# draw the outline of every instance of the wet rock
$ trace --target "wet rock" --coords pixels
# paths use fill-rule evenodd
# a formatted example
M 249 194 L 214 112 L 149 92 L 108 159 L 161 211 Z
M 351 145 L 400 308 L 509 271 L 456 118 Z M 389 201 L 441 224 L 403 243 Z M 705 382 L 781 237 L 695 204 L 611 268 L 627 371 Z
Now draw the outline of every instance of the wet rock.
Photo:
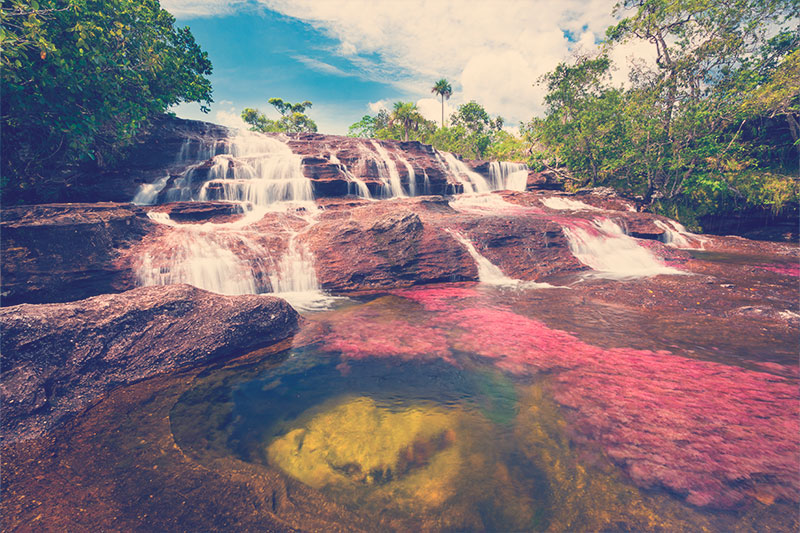
M 136 284 L 132 269 L 116 264 L 120 249 L 126 248 L 139 241 L 152 225 L 141 208 L 127 204 L 99 203 L 95 204 L 50 204 L 4 208 L 2 212 L 2 271 L 3 283 L 0 301 L 3 305 L 67 301 L 80 299 L 99 294 L 132 289 Z
M 413 284 L 477 279 L 477 270 L 473 261 L 464 248 L 447 233 L 440 214 L 435 211 L 444 207 L 433 202 L 433 211 L 429 211 L 417 198 L 380 204 L 366 204 L 346 210 L 332 210 L 324 214 L 320 219 L 303 237 L 314 253 L 317 276 L 323 288 L 332 292 L 408 286 Z
M 171 220 L 181 223 L 207 222 L 222 223 L 231 222 L 238 219 L 244 212 L 242 205 L 225 202 L 175 202 L 173 203 L 149 207 L 148 210 L 158 212 L 163 212 L 168 214 Z
M 84 410 L 111 389 L 161 373 L 246 352 L 275 343 L 293 334 L 298 326 L 298 315 L 285 301 L 273 297 L 256 295 L 234 296 L 217 295 L 186 285 L 141 288 L 116 295 L 103 295 L 71 303 L 34 305 L 26 304 L 0 309 L 0 330 L 2 334 L 3 372 L 0 388 L 4 405 L 2 437 L 7 441 L 31 438 L 44 433 L 67 418 Z

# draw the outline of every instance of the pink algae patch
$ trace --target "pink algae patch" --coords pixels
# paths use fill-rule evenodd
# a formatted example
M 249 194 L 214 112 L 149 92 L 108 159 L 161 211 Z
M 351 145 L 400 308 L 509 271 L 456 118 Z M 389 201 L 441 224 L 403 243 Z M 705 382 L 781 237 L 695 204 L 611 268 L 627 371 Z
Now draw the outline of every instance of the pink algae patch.
M 780 274 L 796 277 L 800 277 L 800 264 L 776 264 L 772 265 L 760 265 L 759 268 L 770 271 Z
M 330 351 L 339 351 L 345 359 L 361 359 L 371 357 L 398 357 L 404 359 L 429 358 L 442 358 L 450 361 L 450 353 L 446 337 L 441 330 L 431 327 L 413 327 L 406 321 L 395 321 L 372 323 L 364 321 L 346 325 L 341 324 L 323 338 L 321 348 Z
M 435 287 L 437 288 L 415 289 L 403 289 L 392 291 L 392 294 L 406 298 L 420 303 L 426 310 L 433 311 L 438 311 L 449 310 L 454 302 L 463 299 L 479 296 L 479 292 L 474 288 L 454 287 Z
M 433 323 L 445 322 L 455 329 L 452 348 L 472 352 L 493 360 L 496 366 L 512 373 L 553 372 L 553 398 L 569 410 L 576 440 L 596 442 L 642 487 L 663 487 L 686 496 L 688 502 L 699 506 L 732 507 L 751 497 L 756 484 L 759 494 L 797 502 L 800 489 L 800 426 L 797 383 L 773 375 L 718 363 L 685 358 L 666 352 L 619 348 L 605 349 L 584 343 L 569 333 L 549 328 L 543 323 L 497 307 L 449 307 L 443 304 L 457 294 L 415 292 L 416 301 L 434 302 L 436 311 L 449 311 L 434 318 Z

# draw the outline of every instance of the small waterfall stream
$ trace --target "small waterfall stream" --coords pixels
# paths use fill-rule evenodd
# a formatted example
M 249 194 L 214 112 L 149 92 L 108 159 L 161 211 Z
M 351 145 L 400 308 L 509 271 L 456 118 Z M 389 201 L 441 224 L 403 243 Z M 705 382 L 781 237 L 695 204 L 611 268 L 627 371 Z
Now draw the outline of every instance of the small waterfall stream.
M 165 213 L 149 212 L 148 217 L 158 223 L 172 228 L 156 248 L 145 252 L 136 271 L 140 284 L 144 286 L 186 283 L 210 291 L 228 295 L 265 293 L 269 287 L 266 283 L 268 253 L 247 236 L 245 232 L 220 228 L 215 231 L 208 225 L 178 225 Z
M 626 279 L 664 274 L 685 274 L 681 271 L 665 265 L 651 252 L 642 246 L 633 238 L 625 234 L 621 226 L 606 218 L 601 218 L 585 224 L 564 227 L 564 232 L 568 238 L 570 250 L 582 263 L 597 271 L 596 276 L 614 279 Z
M 503 162 L 491 162 L 489 166 L 489 170 L 492 190 L 505 190 L 522 191 L 526 190 L 527 185 L 528 169 L 527 165 L 521 163 Z
M 455 231 L 447 229 L 446 231 L 465 247 L 477 266 L 478 270 L 479 281 L 484 284 L 504 287 L 545 288 L 556 288 L 552 284 L 527 281 L 511 278 L 504 274 L 500 268 L 492 263 L 484 256 L 479 253 L 472 242 L 461 234 Z
M 383 186 L 382 197 L 405 197 L 406 195 L 403 190 L 400 176 L 396 164 L 391 158 L 385 148 L 373 140 L 370 142 L 380 159 L 377 161 L 378 165 L 378 170 L 380 177 L 383 182 Z

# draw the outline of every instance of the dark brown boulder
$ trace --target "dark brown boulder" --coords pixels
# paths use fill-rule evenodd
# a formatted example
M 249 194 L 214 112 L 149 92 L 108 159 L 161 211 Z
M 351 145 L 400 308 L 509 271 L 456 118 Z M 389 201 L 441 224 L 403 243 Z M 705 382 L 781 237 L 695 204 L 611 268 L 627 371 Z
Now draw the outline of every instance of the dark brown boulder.
M 2 212 L 2 290 L 0 301 L 3 305 L 75 300 L 99 294 L 131 289 L 136 285 L 132 269 L 117 265 L 118 250 L 139 241 L 152 225 L 143 209 L 127 204 L 98 203 L 94 204 L 49 204 L 6 208 Z
M 0 309 L 0 330 L 2 334 L 3 372 L 0 384 L 3 406 L 2 438 L 7 441 L 31 438 L 44 433 L 65 419 L 84 410 L 111 389 L 161 373 L 251 351 L 275 343 L 292 335 L 298 327 L 299 315 L 283 299 L 259 295 L 223 296 L 185 285 L 140 288 L 117 295 L 103 295 L 71 303 L 34 305 L 26 304 Z

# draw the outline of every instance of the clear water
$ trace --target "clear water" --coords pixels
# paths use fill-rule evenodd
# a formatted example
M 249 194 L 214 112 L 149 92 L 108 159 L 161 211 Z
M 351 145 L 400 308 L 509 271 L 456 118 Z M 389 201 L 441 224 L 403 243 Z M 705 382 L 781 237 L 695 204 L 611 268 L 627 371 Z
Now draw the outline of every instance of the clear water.
M 3 502 L 8 529 L 29 528 L 39 520 L 58 529 L 238 530 L 493 531 L 795 531 L 798 526 L 796 509 L 798 464 L 797 322 L 736 315 L 739 294 L 727 301 L 716 291 L 713 307 L 687 307 L 700 300 L 701 276 L 661 276 L 625 282 L 597 279 L 545 290 L 466 283 L 405 289 L 338 302 L 336 309 L 306 313 L 302 330 L 278 353 L 244 355 L 241 359 L 195 371 L 149 380 L 117 391 L 69 426 L 53 441 L 31 449 L 17 472 L 3 472 L 13 480 Z M 729 273 L 765 304 L 783 302 L 777 272 L 757 269 Z M 745 262 L 745 257 L 694 253 L 723 274 Z M 624 296 L 635 288 L 637 294 L 661 293 L 657 307 Z

